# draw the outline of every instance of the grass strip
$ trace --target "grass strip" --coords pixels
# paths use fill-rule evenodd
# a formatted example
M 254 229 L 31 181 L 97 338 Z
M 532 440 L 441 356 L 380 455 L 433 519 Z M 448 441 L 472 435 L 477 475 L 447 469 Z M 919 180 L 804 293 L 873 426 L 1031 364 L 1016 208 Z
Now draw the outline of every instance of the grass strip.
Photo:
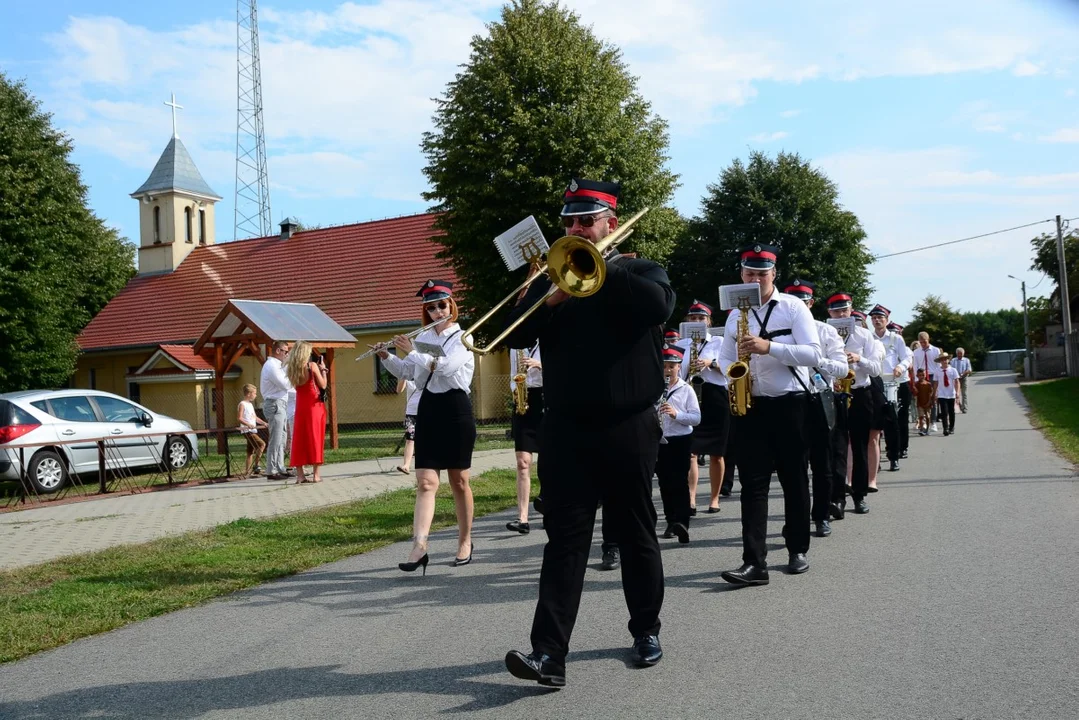
M 281 517 L 260 520 L 240 519 L 217 528 L 88 554 L 72 556 L 29 567 L 0 572 L 0 662 L 8 662 L 94 634 L 207 601 L 207 600 L 412 537 L 414 490 L 405 489 L 342 505 Z M 476 516 L 504 510 L 516 504 L 516 474 L 514 470 L 490 470 L 472 480 Z M 437 496 L 434 529 L 456 524 L 449 483 L 442 483 Z
M 1079 378 L 1067 378 L 1036 384 L 1022 385 L 1022 390 L 1031 406 L 1032 415 L 1037 424 L 1058 451 L 1071 462 L 1079 464 Z

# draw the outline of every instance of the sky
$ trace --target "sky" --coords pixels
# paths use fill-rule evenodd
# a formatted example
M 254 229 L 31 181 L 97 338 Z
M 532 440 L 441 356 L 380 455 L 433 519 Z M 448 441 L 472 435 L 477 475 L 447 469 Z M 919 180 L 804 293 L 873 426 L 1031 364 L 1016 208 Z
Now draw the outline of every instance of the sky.
M 1040 221 L 1079 217 L 1079 0 L 995 0 L 856 4 L 831 0 L 750 3 L 715 0 L 567 0 L 597 36 L 618 46 L 643 95 L 670 125 L 670 169 L 681 177 L 672 203 L 687 218 L 698 214 L 706 189 L 735 158 L 747 159 L 750 150 L 797 152 L 837 183 L 841 203 L 861 219 L 872 254 L 883 255 Z M 468 58 L 470 41 L 498 16 L 503 3 L 490 0 L 380 0 L 369 2 L 277 0 L 259 4 L 261 67 L 273 223 L 291 215 L 309 224 L 344 224 L 426 211 L 420 136 L 432 126 L 434 102 Z M 233 3 L 209 0 L 52 0 L 47 3 L 0 0 L 0 15 L 8 29 L 0 49 L 0 70 L 25 84 L 70 138 L 95 213 L 137 243 L 139 206 L 129 195 L 144 181 L 172 134 L 170 93 L 180 105 L 178 132 L 210 186 L 222 197 L 216 215 L 218 242 L 233 239 L 236 125 L 236 21 Z M 1031 296 L 1050 294 L 1053 281 L 1030 269 L 1030 238 L 1056 229 L 1050 222 L 961 244 L 878 260 L 871 266 L 872 302 L 892 308 L 894 321 L 907 323 L 915 303 L 932 292 L 963 312 L 1021 306 L 1020 278 Z

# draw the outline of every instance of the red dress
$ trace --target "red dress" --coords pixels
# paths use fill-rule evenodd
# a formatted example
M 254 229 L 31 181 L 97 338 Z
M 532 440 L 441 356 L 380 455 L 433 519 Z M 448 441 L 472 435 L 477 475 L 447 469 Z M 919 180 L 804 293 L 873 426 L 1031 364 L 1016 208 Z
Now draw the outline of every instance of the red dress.
M 297 394 L 292 443 L 289 466 L 294 467 L 305 465 L 323 465 L 323 453 L 325 437 L 326 417 L 325 403 L 318 401 L 319 389 L 312 373 L 306 382 L 296 389 Z

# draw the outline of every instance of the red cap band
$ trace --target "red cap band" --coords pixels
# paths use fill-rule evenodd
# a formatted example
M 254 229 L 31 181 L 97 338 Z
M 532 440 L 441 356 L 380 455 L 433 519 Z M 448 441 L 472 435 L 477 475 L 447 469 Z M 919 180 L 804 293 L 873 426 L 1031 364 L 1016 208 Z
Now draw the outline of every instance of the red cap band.
M 576 191 L 567 191 L 563 199 L 584 199 L 589 198 L 602 200 L 610 205 L 611 209 L 615 209 L 617 205 L 617 197 L 613 195 L 593 190 L 580 189 Z
M 444 286 L 434 285 L 436 286 L 427 287 L 423 289 L 423 296 L 425 297 L 429 294 L 437 292 L 442 292 L 448 294 L 452 294 L 450 289 Z
M 757 252 L 752 250 L 742 253 L 742 260 L 751 258 L 758 259 L 764 259 L 773 261 L 773 262 L 777 260 L 777 256 L 773 253 L 766 251 Z
M 795 285 L 793 286 L 789 286 L 783 291 L 787 293 L 798 292 L 805 293 L 811 295 L 813 294 L 813 290 L 807 286 L 799 285 Z
M 852 298 L 850 295 L 841 293 L 840 294 L 836 294 L 830 297 L 827 302 L 830 304 L 836 302 L 851 302 Z

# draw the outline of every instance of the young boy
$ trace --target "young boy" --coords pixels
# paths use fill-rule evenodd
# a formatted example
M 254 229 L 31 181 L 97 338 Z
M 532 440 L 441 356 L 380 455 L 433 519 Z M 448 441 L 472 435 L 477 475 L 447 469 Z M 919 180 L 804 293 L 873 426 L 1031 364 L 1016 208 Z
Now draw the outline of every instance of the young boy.
M 924 436 L 929 433 L 931 411 L 935 401 L 933 384 L 926 377 L 924 369 L 918 369 L 914 389 L 917 400 L 917 408 L 918 416 L 917 427 L 919 435 Z
M 245 479 L 253 474 L 259 476 L 258 464 L 266 445 L 265 441 L 258 435 L 258 427 L 268 427 L 268 423 L 256 415 L 253 404 L 257 394 L 257 388 L 251 384 L 245 384 L 242 389 L 244 398 L 239 404 L 237 409 L 240 432 L 245 438 L 247 443 L 245 469 L 241 479 Z
M 689 493 L 690 445 L 693 429 L 701 420 L 700 406 L 692 387 L 680 378 L 680 370 L 685 352 L 676 346 L 665 344 L 663 350 L 663 369 L 666 387 L 657 408 L 663 432 L 655 470 L 659 482 L 664 514 L 668 524 L 663 538 L 677 537 L 681 544 L 689 543 L 688 527 L 690 516 L 690 497 Z
M 938 405 L 938 415 L 941 420 L 944 437 L 954 433 L 955 423 L 955 407 L 959 393 L 959 373 L 955 368 L 950 366 L 950 356 L 946 353 L 941 353 L 937 360 L 941 367 L 937 377 L 936 394 Z

